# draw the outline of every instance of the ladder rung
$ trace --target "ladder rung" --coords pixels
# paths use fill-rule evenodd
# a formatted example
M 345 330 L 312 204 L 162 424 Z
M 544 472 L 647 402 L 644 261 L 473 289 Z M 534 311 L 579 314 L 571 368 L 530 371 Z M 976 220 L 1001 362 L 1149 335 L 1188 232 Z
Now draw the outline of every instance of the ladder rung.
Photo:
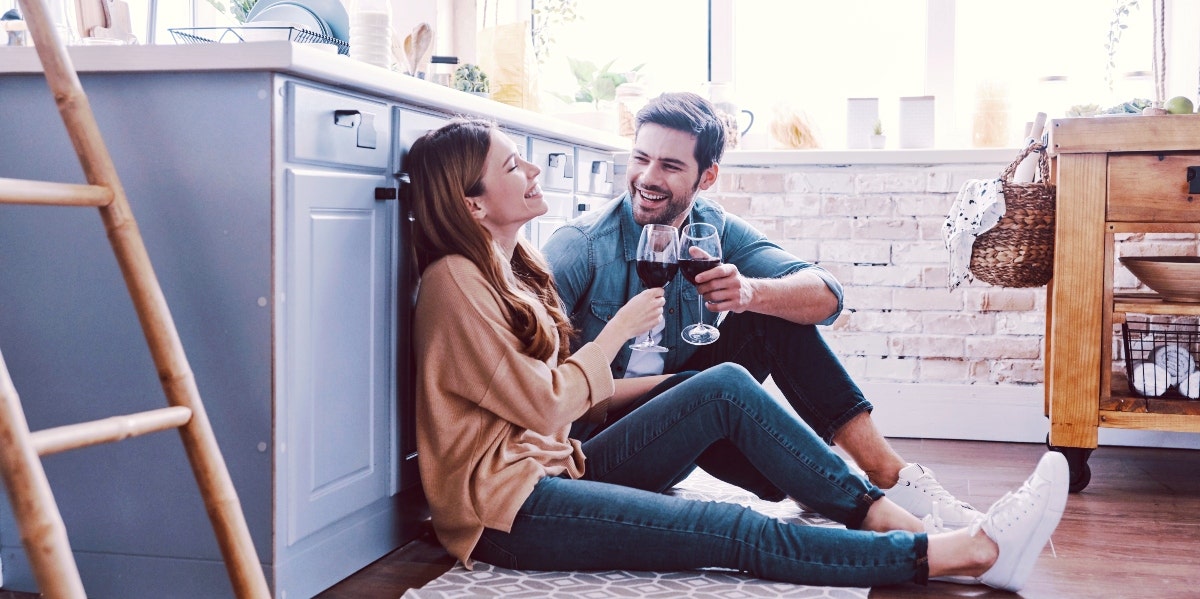
M 33 447 L 40 456 L 103 443 L 114 442 L 145 434 L 183 426 L 188 423 L 192 415 L 192 410 L 181 405 L 158 409 L 86 422 L 45 429 L 32 433 Z
M 0 178 L 0 204 L 27 204 L 101 207 L 109 205 L 114 200 L 114 194 L 111 188 L 97 185 L 87 185 L 14 179 Z

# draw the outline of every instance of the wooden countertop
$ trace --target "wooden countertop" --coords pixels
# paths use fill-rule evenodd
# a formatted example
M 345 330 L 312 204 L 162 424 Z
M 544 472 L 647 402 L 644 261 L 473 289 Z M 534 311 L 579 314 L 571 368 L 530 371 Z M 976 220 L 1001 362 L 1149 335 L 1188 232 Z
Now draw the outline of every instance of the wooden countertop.
M 1195 150 L 1200 139 L 1200 114 L 1151 116 L 1135 115 L 1097 116 L 1051 120 L 1049 143 L 1052 154 L 1130 152 L 1146 151 L 1161 152 L 1184 150 Z

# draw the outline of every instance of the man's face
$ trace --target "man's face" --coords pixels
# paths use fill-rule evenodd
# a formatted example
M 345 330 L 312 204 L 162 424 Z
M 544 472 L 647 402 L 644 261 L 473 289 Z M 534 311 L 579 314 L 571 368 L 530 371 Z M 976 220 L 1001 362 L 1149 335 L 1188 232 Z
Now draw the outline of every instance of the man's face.
M 648 123 L 638 128 L 627 171 L 629 192 L 635 221 L 640 225 L 653 224 L 666 224 L 678 227 L 683 223 L 698 191 L 709 188 L 716 180 L 718 167 L 714 165 L 701 173 L 694 156 L 697 138 L 694 134 Z

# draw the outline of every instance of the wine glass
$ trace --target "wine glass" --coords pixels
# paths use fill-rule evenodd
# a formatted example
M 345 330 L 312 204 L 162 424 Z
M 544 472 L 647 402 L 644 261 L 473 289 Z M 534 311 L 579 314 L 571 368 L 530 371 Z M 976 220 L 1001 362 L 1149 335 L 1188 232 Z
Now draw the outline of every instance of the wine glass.
M 685 226 L 680 237 L 678 265 L 683 275 L 692 285 L 696 285 L 696 276 L 721 264 L 722 258 L 722 250 L 719 235 L 715 226 L 705 223 L 693 223 Z M 694 345 L 706 345 L 716 341 L 720 334 L 718 328 L 703 323 L 704 297 L 698 292 L 699 318 L 700 322 L 684 328 L 681 334 L 684 341 Z
M 670 225 L 649 224 L 644 226 L 638 243 L 636 270 L 641 281 L 648 287 L 665 287 L 675 276 L 679 267 L 677 262 L 678 252 L 678 239 L 676 229 Z M 647 331 L 644 340 L 631 344 L 630 349 L 655 352 L 667 352 L 667 348 L 658 345 L 651 339 L 651 331 Z

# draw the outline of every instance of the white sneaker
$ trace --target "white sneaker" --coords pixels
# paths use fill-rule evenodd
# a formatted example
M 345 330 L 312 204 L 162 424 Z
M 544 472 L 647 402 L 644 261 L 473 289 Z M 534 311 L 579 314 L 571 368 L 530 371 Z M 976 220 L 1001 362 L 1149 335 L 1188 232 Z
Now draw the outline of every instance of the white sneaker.
M 1016 592 L 1024 586 L 1038 557 L 1061 519 L 1067 498 L 1069 482 L 1069 470 L 1066 459 L 1061 453 L 1050 451 L 1043 455 L 1036 469 L 1019 489 L 1007 494 L 990 507 L 986 515 L 971 526 L 971 534 L 976 535 L 980 529 L 999 546 L 999 555 L 992 567 L 979 577 L 979 582 L 991 587 Z
M 966 527 L 982 517 L 982 513 L 970 505 L 955 498 L 937 482 L 932 471 L 916 463 L 911 463 L 899 471 L 899 479 L 895 486 L 884 491 L 886 497 L 917 517 L 924 520 L 930 516 L 937 529 L 948 530 Z

